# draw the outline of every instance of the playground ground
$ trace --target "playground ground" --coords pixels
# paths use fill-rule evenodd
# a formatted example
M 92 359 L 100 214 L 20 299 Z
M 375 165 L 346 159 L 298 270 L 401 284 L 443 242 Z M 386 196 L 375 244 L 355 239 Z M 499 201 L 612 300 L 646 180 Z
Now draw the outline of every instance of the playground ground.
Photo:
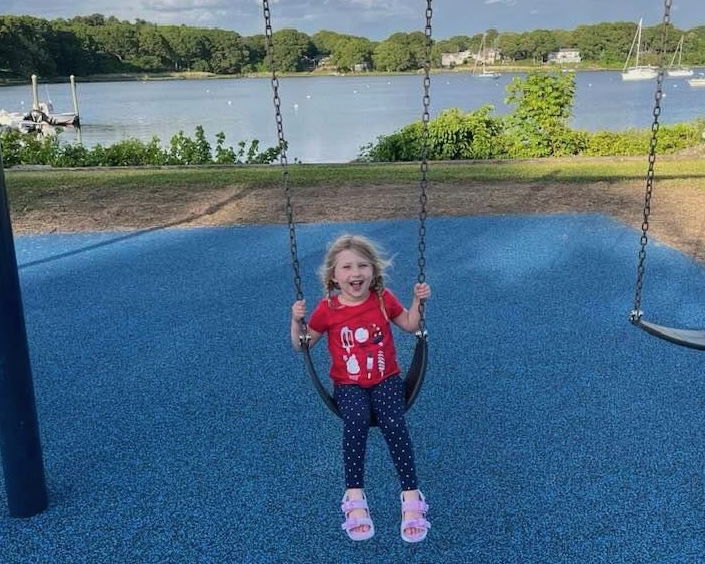
M 274 224 L 285 221 L 282 192 L 279 187 L 249 187 L 228 186 L 210 190 L 177 185 L 173 186 L 156 186 L 150 191 L 140 190 L 138 197 L 124 187 L 89 189 L 45 197 L 30 210 L 13 209 L 14 231 L 18 234 L 57 232 L 87 232 L 143 229 L 147 228 Z M 641 180 L 613 182 L 563 183 L 549 177 L 536 182 L 472 182 L 447 184 L 432 182 L 429 191 L 429 215 L 436 217 L 516 214 L 588 212 L 603 213 L 636 228 L 641 227 L 645 183 Z M 294 192 L 296 221 L 309 223 L 412 218 L 417 214 L 418 206 L 415 186 L 407 184 L 359 185 L 334 184 L 305 188 L 297 187 Z M 684 178 L 657 181 L 652 202 L 651 235 L 703 262 L 705 257 L 705 190 Z
M 432 360 L 425 387 L 409 418 L 433 527 L 426 542 L 412 548 L 399 539 L 397 485 L 380 436 L 371 434 L 366 487 L 378 533 L 371 542 L 354 545 L 340 532 L 339 423 L 327 413 L 308 383 L 299 357 L 288 349 L 288 313 L 293 294 L 280 188 L 157 189 L 135 200 L 126 189 L 105 189 L 12 212 L 50 498 L 49 510 L 27 521 L 0 516 L 0 560 L 10 562 L 575 562 L 690 561 L 705 554 L 704 403 L 701 353 L 652 339 L 629 324 L 644 193 L 643 182 L 559 183 L 547 178 L 539 182 L 434 184 L 429 189 L 428 277 L 435 291 L 428 313 Z M 416 273 L 417 200 L 413 186 L 383 184 L 296 188 L 296 214 L 305 293 L 311 302 L 321 294 L 314 274 L 330 237 L 357 230 L 381 242 L 395 257 L 389 286 L 407 301 Z M 677 178 L 654 193 L 644 297 L 647 318 L 675 326 L 702 327 L 705 316 L 705 192 Z M 399 334 L 400 355 L 407 360 L 414 342 Z M 326 374 L 326 355 L 316 350 L 319 372 Z
M 433 217 L 428 220 L 427 274 L 435 293 L 428 307 L 431 363 L 422 393 L 408 416 L 433 527 L 425 543 L 409 547 L 399 537 L 398 486 L 382 440 L 376 432 L 371 435 L 367 463 L 367 491 L 378 533 L 369 543 L 352 544 L 340 530 L 342 483 L 339 425 L 312 391 L 299 357 L 290 350 L 287 333 L 292 290 L 287 228 L 280 224 L 198 228 L 186 227 L 18 236 L 16 242 L 50 498 L 50 509 L 32 519 L 16 520 L 0 515 L 0 555 L 3 562 L 560 562 L 697 561 L 705 552 L 705 385 L 701 354 L 650 337 L 629 324 L 639 231 L 605 213 L 555 213 Z M 417 225 L 414 220 L 386 219 L 374 221 L 310 223 L 298 226 L 299 248 L 305 293 L 312 302 L 321 294 L 314 274 L 329 240 L 341 232 L 357 230 L 379 241 L 395 256 L 389 286 L 406 302 L 416 276 Z M 702 327 L 705 313 L 703 265 L 654 237 L 649 248 L 643 307 L 653 321 L 687 327 Z M 400 334 L 397 343 L 403 363 L 408 360 L 414 342 Z M 327 371 L 323 347 L 315 350 L 320 373 Z

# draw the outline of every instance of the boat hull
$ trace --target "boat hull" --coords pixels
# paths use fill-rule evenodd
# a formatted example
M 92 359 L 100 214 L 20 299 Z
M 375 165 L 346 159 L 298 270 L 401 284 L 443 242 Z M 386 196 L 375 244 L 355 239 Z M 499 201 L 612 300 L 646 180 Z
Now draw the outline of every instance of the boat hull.
M 658 75 L 658 70 L 654 68 L 648 67 L 636 67 L 625 70 L 621 74 L 622 80 L 626 81 L 649 80 L 656 78 Z
M 694 71 L 691 69 L 676 69 L 674 70 L 667 70 L 667 77 L 672 78 L 685 78 L 690 77 L 694 75 Z

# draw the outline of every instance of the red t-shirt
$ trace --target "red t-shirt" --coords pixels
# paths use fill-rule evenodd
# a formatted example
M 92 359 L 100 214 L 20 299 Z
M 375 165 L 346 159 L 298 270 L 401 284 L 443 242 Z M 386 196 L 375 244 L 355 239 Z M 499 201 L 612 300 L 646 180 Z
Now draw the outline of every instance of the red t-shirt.
M 384 289 L 382 297 L 388 320 L 385 318 L 379 296 L 373 291 L 365 302 L 353 306 L 342 304 L 336 295 L 330 303 L 327 299 L 322 300 L 314 310 L 308 323 L 309 327 L 319 333 L 326 333 L 330 355 L 332 360 L 330 375 L 334 383 L 346 385 L 353 384 L 363 387 L 371 387 L 385 379 L 400 372 L 397 362 L 390 322 L 403 312 L 404 308 L 399 301 L 389 290 Z

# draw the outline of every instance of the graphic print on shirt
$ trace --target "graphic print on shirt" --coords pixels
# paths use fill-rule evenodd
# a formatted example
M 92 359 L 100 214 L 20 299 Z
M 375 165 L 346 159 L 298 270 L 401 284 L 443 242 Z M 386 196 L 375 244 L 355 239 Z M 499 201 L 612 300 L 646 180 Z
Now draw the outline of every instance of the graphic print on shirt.
M 383 350 L 382 348 L 384 343 L 384 334 L 381 328 L 378 325 L 374 324 L 372 326 L 372 342 L 376 344 L 380 347 L 377 353 L 377 368 L 379 372 L 380 378 L 384 378 L 385 372 L 386 363 Z
M 345 361 L 348 374 L 351 380 L 355 380 L 355 381 L 359 379 L 360 367 L 359 362 L 354 354 L 350 356 L 344 356 Z
M 340 339 L 342 347 L 343 347 L 349 356 L 350 352 L 354 345 L 353 332 L 349 327 L 345 326 L 340 329 Z
M 374 356 L 368 353 L 367 358 L 366 366 L 367 372 L 367 376 L 368 380 L 372 378 L 372 372 L 374 365 Z
M 385 368 L 386 364 L 383 351 L 380 349 L 377 354 L 377 360 L 378 370 L 380 374 L 380 377 L 383 378 L 384 376 Z
M 372 342 L 381 346 L 383 343 L 384 335 L 381 328 L 376 324 L 372 323 Z
M 362 327 L 355 330 L 354 335 L 355 341 L 361 344 L 366 343 L 369 338 L 369 332 L 366 328 Z
M 355 381 L 359 378 L 360 370 L 360 366 L 355 354 L 349 354 L 355 345 L 354 332 L 349 327 L 345 326 L 340 329 L 340 339 L 341 345 L 347 354 L 343 355 L 343 358 L 346 364 L 346 368 L 350 379 Z

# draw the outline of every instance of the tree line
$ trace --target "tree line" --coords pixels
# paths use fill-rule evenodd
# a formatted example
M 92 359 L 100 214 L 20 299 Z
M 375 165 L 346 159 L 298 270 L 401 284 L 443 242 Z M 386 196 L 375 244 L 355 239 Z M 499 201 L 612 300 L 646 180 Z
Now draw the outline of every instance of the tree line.
M 269 70 L 264 34 L 244 36 L 234 31 L 177 25 L 159 25 L 138 19 L 130 22 L 98 14 L 50 20 L 26 16 L 0 16 L 0 77 L 26 77 L 34 73 L 46 77 L 124 73 L 199 71 L 219 74 L 236 75 Z M 384 72 L 414 71 L 423 65 L 426 38 L 422 32 L 396 33 L 381 41 L 324 30 L 311 35 L 292 29 L 282 29 L 273 34 L 275 64 L 279 72 L 307 72 L 322 66 L 344 72 L 363 69 Z M 443 52 L 477 51 L 484 34 L 486 45 L 498 47 L 504 64 L 536 64 L 546 61 L 548 54 L 561 48 L 579 48 L 584 66 L 608 67 L 622 64 L 627 56 L 636 28 L 634 22 L 613 22 L 579 26 L 573 30 L 537 30 L 520 33 L 491 30 L 470 36 L 460 35 L 433 42 L 432 65 L 439 68 Z M 670 25 L 666 52 L 672 53 L 681 36 L 685 36 L 683 54 L 683 64 L 705 65 L 705 25 L 683 31 Z M 656 64 L 661 56 L 661 24 L 643 29 L 642 60 L 644 64 Z

